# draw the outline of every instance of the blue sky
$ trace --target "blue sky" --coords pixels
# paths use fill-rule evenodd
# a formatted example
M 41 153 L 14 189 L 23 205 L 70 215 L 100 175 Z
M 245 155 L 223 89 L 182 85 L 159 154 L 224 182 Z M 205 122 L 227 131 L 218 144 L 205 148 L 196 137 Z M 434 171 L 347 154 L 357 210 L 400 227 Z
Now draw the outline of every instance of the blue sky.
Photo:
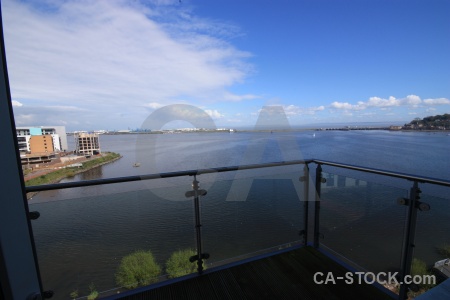
M 362 0 L 354 1 L 287 1 L 181 0 L 127 1 L 19 1 L 5 0 L 2 5 L 7 60 L 16 122 L 18 126 L 49 124 L 66 126 L 68 130 L 123 129 L 140 127 L 147 116 L 163 106 L 173 104 L 188 104 L 201 108 L 211 116 L 218 127 L 253 127 L 263 106 L 282 105 L 292 127 L 328 123 L 378 122 L 401 124 L 414 118 L 450 112 L 450 1 L 405 1 Z

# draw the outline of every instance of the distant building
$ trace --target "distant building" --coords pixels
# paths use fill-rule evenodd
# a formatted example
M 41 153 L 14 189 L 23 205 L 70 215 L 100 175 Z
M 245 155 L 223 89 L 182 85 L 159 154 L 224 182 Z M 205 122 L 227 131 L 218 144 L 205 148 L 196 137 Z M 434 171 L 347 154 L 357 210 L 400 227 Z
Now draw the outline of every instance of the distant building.
M 41 152 L 43 153 L 47 152 L 47 153 L 64 151 L 68 150 L 67 140 L 65 126 L 31 126 L 29 127 L 16 127 L 16 131 L 18 142 L 19 150 L 21 154 L 29 154 Z M 51 136 L 51 142 L 49 141 Z M 33 143 L 34 147 L 31 147 Z
M 98 134 L 102 134 L 109 133 L 105 130 L 95 130 L 94 133 Z
M 392 125 L 388 128 L 391 130 L 402 130 L 403 128 L 403 126 L 396 126 Z
M 50 135 L 32 135 L 29 140 L 30 154 L 34 155 L 35 154 L 46 154 L 54 152 L 54 148 L 53 137 Z
M 94 133 L 77 133 L 75 135 L 76 153 L 83 155 L 95 155 L 101 153 L 100 147 L 99 138 L 98 134 Z

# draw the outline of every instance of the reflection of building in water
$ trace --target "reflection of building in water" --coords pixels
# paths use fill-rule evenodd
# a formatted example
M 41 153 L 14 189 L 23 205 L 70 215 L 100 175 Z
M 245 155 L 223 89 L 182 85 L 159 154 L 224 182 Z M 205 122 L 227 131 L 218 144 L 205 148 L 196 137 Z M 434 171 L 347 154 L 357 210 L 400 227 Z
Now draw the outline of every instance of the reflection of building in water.
M 99 138 L 98 134 L 92 133 L 77 133 L 75 136 L 76 152 L 83 155 L 95 155 L 101 153 L 100 147 Z
M 322 189 L 330 188 L 343 187 L 352 187 L 363 186 L 367 186 L 368 184 L 366 181 L 352 178 L 350 177 L 340 175 L 325 173 L 323 173 L 323 178 L 327 179 L 326 180 L 324 185 L 322 185 Z

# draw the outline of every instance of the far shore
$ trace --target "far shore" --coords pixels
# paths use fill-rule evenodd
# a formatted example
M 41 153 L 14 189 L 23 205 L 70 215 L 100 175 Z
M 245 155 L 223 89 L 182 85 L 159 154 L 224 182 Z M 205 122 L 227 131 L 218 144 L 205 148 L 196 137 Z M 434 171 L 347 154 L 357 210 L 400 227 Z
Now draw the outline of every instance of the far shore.
M 392 129 L 388 127 L 364 127 L 347 127 L 325 128 L 302 128 L 280 129 L 237 129 L 231 132 L 230 131 L 216 130 L 194 130 L 190 131 L 176 130 L 155 131 L 151 132 L 114 132 L 104 133 L 101 135 L 132 135 L 155 134 L 181 134 L 204 133 L 206 134 L 211 133 L 218 133 L 231 134 L 245 132 L 267 132 L 271 133 L 276 132 L 294 132 L 317 131 L 367 131 L 380 130 L 394 132 L 422 132 L 445 133 L 450 133 L 450 130 L 422 129 Z

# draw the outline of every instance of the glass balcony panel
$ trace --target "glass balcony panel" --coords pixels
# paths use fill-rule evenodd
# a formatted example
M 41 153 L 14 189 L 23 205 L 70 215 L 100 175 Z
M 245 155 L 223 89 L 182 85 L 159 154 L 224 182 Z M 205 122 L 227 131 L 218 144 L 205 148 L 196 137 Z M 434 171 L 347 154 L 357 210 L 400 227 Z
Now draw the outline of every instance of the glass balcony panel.
M 422 210 L 417 210 L 417 217 L 416 234 L 415 241 L 414 256 L 412 270 L 412 275 L 436 275 L 436 283 L 442 282 L 446 277 L 450 277 L 450 263 L 446 266 L 441 265 L 445 260 L 450 258 L 450 198 L 443 198 L 426 194 L 421 194 L 419 201 L 430 206 L 430 211 Z M 424 283 L 418 285 L 420 290 L 411 296 L 415 296 L 433 287 L 435 284 Z M 435 264 L 439 271 L 436 271 Z
M 192 201 L 185 197 L 185 192 L 191 188 L 191 178 L 183 177 L 185 185 L 132 191 L 102 195 L 87 196 L 65 200 L 52 199 L 52 201 L 45 202 L 40 192 L 29 204 L 29 210 L 40 212 L 40 218 L 32 221 L 33 230 L 44 289 L 54 291 L 56 300 L 89 296 L 95 289 L 103 296 L 121 291 L 115 277 L 122 259 L 138 250 L 150 251 L 161 270 L 157 280 L 166 280 L 169 276 L 165 263 L 176 250 L 196 249 L 194 219 Z M 72 188 L 70 194 L 87 194 L 84 188 Z
M 268 168 L 235 172 L 230 172 L 226 176 L 230 177 L 231 173 L 236 178 L 223 180 L 219 175 L 216 180 L 208 189 L 208 194 L 201 198 L 203 245 L 204 252 L 210 253 L 210 257 L 207 262 L 209 266 L 215 266 L 300 244 L 302 239 L 299 233 L 304 227 L 304 184 L 298 180 L 303 174 L 303 165 Z M 204 182 L 204 174 L 198 178 L 200 182 Z
M 406 215 L 406 206 L 398 204 L 397 198 L 408 196 L 408 191 L 404 189 L 357 179 L 346 176 L 327 173 L 323 173 L 323 177 L 327 181 L 321 185 L 320 232 L 321 236 L 320 243 L 345 259 L 356 268 L 360 268 L 372 272 L 392 272 L 399 271 L 401 263 L 401 255 Z

